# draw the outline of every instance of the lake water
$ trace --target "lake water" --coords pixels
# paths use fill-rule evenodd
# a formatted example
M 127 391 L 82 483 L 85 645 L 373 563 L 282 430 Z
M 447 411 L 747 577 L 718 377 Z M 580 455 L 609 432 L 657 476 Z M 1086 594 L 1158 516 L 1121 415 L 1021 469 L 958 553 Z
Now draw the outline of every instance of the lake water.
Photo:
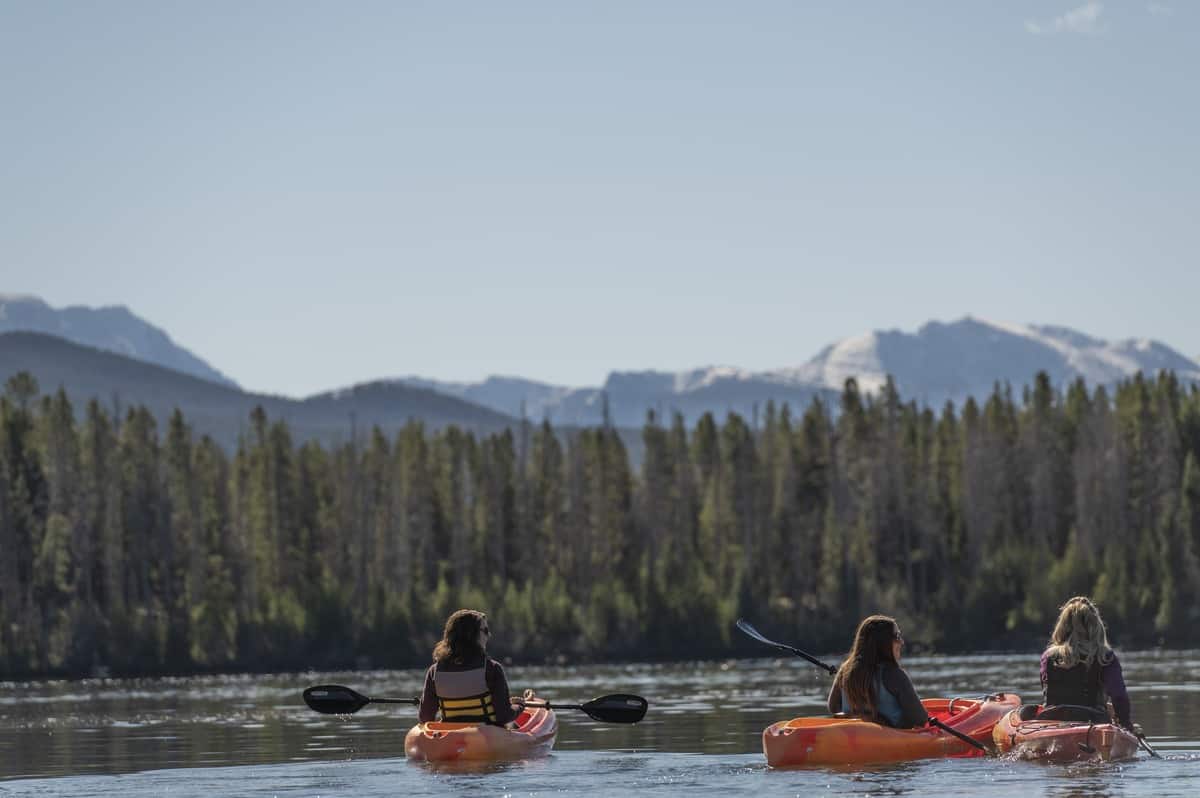
M 1200 651 L 1121 653 L 1135 714 L 1163 759 L 1140 758 L 1121 764 L 1060 766 L 1000 759 L 937 760 L 851 770 L 768 770 L 761 752 L 760 731 L 772 721 L 822 712 L 829 677 L 798 659 L 768 659 L 731 662 L 507 669 L 514 689 L 532 686 L 549 699 L 577 703 L 612 691 L 643 694 L 652 704 L 645 721 L 634 726 L 600 725 L 579 712 L 561 711 L 559 739 L 553 754 L 546 759 L 465 770 L 408 763 L 401 743 L 416 714 L 412 706 L 369 707 L 348 718 L 318 715 L 302 704 L 300 690 L 314 683 L 342 683 L 375 697 L 414 696 L 421 684 L 421 671 L 326 673 L 162 679 L 0 683 L 0 798 L 11 795 L 218 796 L 222 795 L 321 796 L 521 795 L 563 793 L 666 795 L 680 794 L 885 795 L 940 793 L 997 796 L 1200 796 Z M 985 692 L 1010 691 L 1035 701 L 1039 694 L 1036 655 L 905 658 L 904 664 L 922 696 L 977 696 Z

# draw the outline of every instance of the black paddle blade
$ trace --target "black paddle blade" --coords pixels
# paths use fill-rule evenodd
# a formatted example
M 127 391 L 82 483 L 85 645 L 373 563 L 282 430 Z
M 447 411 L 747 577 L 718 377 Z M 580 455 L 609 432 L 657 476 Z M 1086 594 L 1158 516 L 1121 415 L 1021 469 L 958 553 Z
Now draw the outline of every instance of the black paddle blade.
M 643 719 L 648 709 L 648 702 L 642 697 L 629 694 L 613 694 L 598 698 L 583 704 L 580 708 L 593 719 L 604 722 L 629 724 L 636 723 Z
M 736 627 L 748 636 L 768 645 L 778 646 L 782 645 L 766 638 L 752 625 L 744 619 L 739 618 L 736 622 Z
M 351 714 L 356 712 L 372 700 L 347 687 L 336 685 L 320 685 L 309 687 L 303 691 L 303 699 L 310 708 L 318 712 L 326 714 Z
M 819 660 L 807 653 L 797 648 L 768 639 L 764 636 L 746 620 L 739 618 L 735 624 L 738 629 L 755 640 L 791 653 L 804 659 L 816 666 L 825 670 L 831 675 L 835 675 L 838 669 Z

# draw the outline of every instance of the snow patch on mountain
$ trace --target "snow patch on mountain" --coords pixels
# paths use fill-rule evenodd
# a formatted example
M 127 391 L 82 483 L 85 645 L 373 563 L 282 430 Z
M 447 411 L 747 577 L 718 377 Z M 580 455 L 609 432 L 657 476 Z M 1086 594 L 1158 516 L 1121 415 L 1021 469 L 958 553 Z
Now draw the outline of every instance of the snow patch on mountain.
M 847 338 L 826 347 L 817 356 L 801 367 L 783 372 L 789 375 L 793 382 L 817 385 L 833 390 L 841 390 L 847 379 L 854 378 L 862 390 L 873 392 L 881 388 L 886 381 L 887 373 L 879 351 L 880 333 L 872 332 Z
M 952 322 L 931 321 L 913 333 L 898 330 L 874 331 L 846 338 L 828 345 L 803 365 L 758 372 L 730 366 L 712 366 L 681 371 L 611 371 L 602 387 L 572 388 L 510 377 L 491 377 L 481 383 L 444 383 L 407 377 L 406 381 L 458 396 L 515 416 L 523 406 L 527 417 L 567 424 L 593 424 L 602 421 L 606 398 L 611 422 L 622 425 L 640 425 L 650 409 L 664 422 L 676 411 L 692 422 L 705 412 L 737 412 L 750 419 L 771 401 L 799 410 L 815 396 L 833 397 L 852 377 L 864 392 L 879 392 L 891 375 L 901 396 L 936 407 L 948 400 L 962 402 L 967 396 L 983 397 L 1005 381 L 1016 388 L 1030 383 L 1037 371 L 1045 371 L 1059 387 L 1081 377 L 1090 385 L 1111 384 L 1141 371 L 1149 375 L 1172 369 L 1183 381 L 1200 381 L 1200 365 L 1162 344 L 1142 338 L 1110 342 L 1064 327 L 998 322 L 968 316 Z
M 839 389 L 851 375 L 865 391 L 877 390 L 891 374 L 903 396 L 934 404 L 988 394 L 998 382 L 1019 386 L 1029 383 L 1036 372 L 1045 371 L 1057 385 L 1082 378 L 1090 385 L 1111 384 L 1140 372 L 1152 375 L 1162 370 L 1173 370 L 1182 380 L 1200 381 L 1200 365 L 1162 344 L 1142 338 L 1108 342 L 1065 327 L 1015 324 L 967 317 L 951 323 L 929 322 L 913 334 L 894 330 L 853 337 L 831 345 L 793 373 L 829 389 Z

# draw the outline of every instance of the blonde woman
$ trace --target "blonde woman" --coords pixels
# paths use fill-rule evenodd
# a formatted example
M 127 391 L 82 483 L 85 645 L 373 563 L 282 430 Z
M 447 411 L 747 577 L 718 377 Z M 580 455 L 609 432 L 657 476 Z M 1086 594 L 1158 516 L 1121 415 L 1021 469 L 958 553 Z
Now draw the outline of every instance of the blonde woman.
M 1067 705 L 1093 708 L 1107 717 L 1107 701 L 1111 699 L 1119 725 L 1133 729 L 1130 702 L 1120 663 L 1108 642 L 1104 623 L 1096 606 L 1088 597 L 1073 597 L 1062 606 L 1048 646 L 1042 654 L 1040 668 L 1045 707 Z

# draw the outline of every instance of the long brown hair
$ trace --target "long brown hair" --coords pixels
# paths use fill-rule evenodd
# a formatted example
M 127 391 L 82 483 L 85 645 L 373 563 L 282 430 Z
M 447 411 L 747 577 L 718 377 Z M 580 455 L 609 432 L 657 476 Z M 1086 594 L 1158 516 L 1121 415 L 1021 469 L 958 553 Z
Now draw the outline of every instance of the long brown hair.
M 873 717 L 877 712 L 877 698 L 874 692 L 874 682 L 879 666 L 886 663 L 896 664 L 892 643 L 897 639 L 899 631 L 895 620 L 889 616 L 873 615 L 864 619 L 858 626 L 851 651 L 840 667 L 835 677 L 835 685 L 845 690 L 850 704 L 842 708 L 846 713 L 866 709 Z
M 445 625 L 442 639 L 437 643 L 433 650 L 433 660 L 438 663 L 461 662 L 477 657 L 484 657 L 487 653 L 479 644 L 479 636 L 487 621 L 487 616 L 478 610 L 460 609 L 450 615 Z
M 1053 663 L 1062 668 L 1069 669 L 1082 663 L 1089 667 L 1098 660 L 1103 665 L 1111 661 L 1113 656 L 1107 638 L 1105 625 L 1095 604 L 1087 597 L 1077 596 L 1068 600 L 1061 608 L 1046 651 Z

